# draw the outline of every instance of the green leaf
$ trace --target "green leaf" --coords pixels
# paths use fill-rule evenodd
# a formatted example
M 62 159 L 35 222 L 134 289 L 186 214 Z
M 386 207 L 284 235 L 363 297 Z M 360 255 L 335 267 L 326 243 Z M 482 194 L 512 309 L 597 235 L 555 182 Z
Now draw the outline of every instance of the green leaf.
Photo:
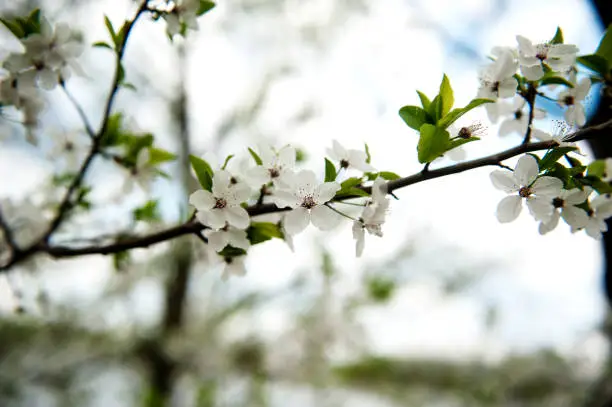
M 418 154 L 419 163 L 429 163 L 445 153 L 449 144 L 450 136 L 448 131 L 430 124 L 424 124 L 420 130 L 420 137 L 417 148 Z
M 576 150 L 576 148 L 570 147 L 559 147 L 550 150 L 543 156 L 539 163 L 539 167 L 540 171 L 544 171 L 549 169 L 553 167 L 556 162 L 561 158 L 568 153 Z
M 341 190 L 350 188 L 355 187 L 361 184 L 362 183 L 362 179 L 357 177 L 352 177 L 347 179 L 341 183 Z
M 481 105 L 488 103 L 492 103 L 495 101 L 488 99 L 478 98 L 472 100 L 469 104 L 462 108 L 453 109 L 437 123 L 438 127 L 445 129 L 466 113 Z
M 371 195 L 359 188 L 355 187 L 351 187 L 344 189 L 344 188 L 340 190 L 336 193 L 335 198 L 359 197 L 368 197 Z
M 423 93 L 417 90 L 417 93 L 420 99 L 423 109 L 427 111 L 428 110 L 431 103 L 431 102 L 427 96 Z
M 198 10 L 196 14 L 198 16 L 200 16 L 206 13 L 215 7 L 216 4 L 214 2 L 205 0 L 200 0 L 200 2 Z
M 417 106 L 403 106 L 399 111 L 400 116 L 409 127 L 418 131 L 424 123 L 432 123 L 431 118 L 425 110 Z
M 437 115 L 437 120 L 447 115 L 450 111 L 454 103 L 454 96 L 452 88 L 448 78 L 444 73 L 440 88 L 439 94 L 440 98 L 440 112 L 438 116 Z
M 577 57 L 577 62 L 589 69 L 600 74 L 602 76 L 606 75 L 610 72 L 611 64 L 604 57 L 594 54 L 581 56 Z
M 430 105 L 427 111 L 428 114 L 431 119 L 431 124 L 435 124 L 439 121 L 442 116 L 441 112 L 442 108 L 441 99 L 439 95 L 437 95 L 433 100 Z
M 335 181 L 337 174 L 337 173 L 336 169 L 334 165 L 329 159 L 325 158 L 325 182 L 330 182 Z
M 282 239 L 283 235 L 278 225 L 273 223 L 267 222 L 252 222 L 247 231 L 247 237 L 253 246 L 254 245 L 269 240 L 273 238 L 277 238 Z
M 200 184 L 204 190 L 211 191 L 212 189 L 212 181 L 213 173 L 212 169 L 208 163 L 204 160 L 194 155 L 190 155 L 190 162 L 192 166 Z
M 564 40 L 562 31 L 560 27 L 557 27 L 557 29 L 553 38 L 550 43 L 553 44 L 563 44 Z
M 149 148 L 150 157 L 149 161 L 151 165 L 155 165 L 170 161 L 173 161 L 177 159 L 177 155 L 162 149 L 156 148 Z
M 378 173 L 378 177 L 379 176 L 384 179 L 389 181 L 394 180 L 401 178 L 398 174 L 391 172 L 386 171 L 382 171 Z
M 604 177 L 606 170 L 605 160 L 596 160 L 589 164 L 587 171 L 587 176 L 594 176 L 599 178 Z
M 106 130 L 103 136 L 100 141 L 100 147 L 109 147 L 118 145 L 121 141 L 121 130 L 123 117 L 121 113 L 116 113 L 109 116 L 107 125 Z
M 468 138 L 456 138 L 452 140 L 450 140 L 448 147 L 446 151 L 448 151 L 467 143 L 480 140 L 480 138 L 478 137 L 470 137 Z
M 112 24 L 108 16 L 104 15 L 104 20 L 105 24 L 110 36 L 113 41 L 116 49 L 117 47 L 117 36 Z
M 240 257 L 238 256 L 246 255 L 247 252 L 243 249 L 234 247 L 229 245 L 219 252 L 219 255 L 225 258 Z
M 0 22 L 16 37 L 20 39 L 24 38 L 25 36 L 25 32 L 21 25 L 22 24 L 17 23 L 17 22 L 2 18 L 0 18 Z
M 135 86 L 135 85 L 131 84 L 133 83 L 123 82 L 125 83 L 121 83 L 120 86 L 126 89 L 133 90 L 131 91 L 135 91 L 137 90 Z
M 560 76 L 554 76 L 554 74 L 552 75 L 545 75 L 541 80 L 541 85 L 563 85 L 572 88 L 574 87 L 574 84 L 573 84 L 564 78 Z
M 254 160 L 257 165 L 261 165 L 263 164 L 261 159 L 254 150 L 249 147 L 248 150 Z
M 371 162 L 371 156 L 368 144 L 366 142 L 365 144 L 366 162 L 366 163 L 370 164 Z
M 612 65 L 612 23 L 607 29 L 603 36 L 601 41 L 595 53 L 597 55 L 603 57 L 607 61 L 609 66 Z
M 107 48 L 113 50 L 113 49 L 108 43 L 101 41 L 93 43 L 92 47 Z
M 127 251 L 119 251 L 121 252 L 114 253 L 113 256 L 113 265 L 116 271 L 125 271 L 129 266 L 131 262 L 130 253 Z
M 234 156 L 233 153 L 232 155 L 228 155 L 225 160 L 223 166 L 220 168 L 223 170 L 225 170 L 229 162 Z
M 121 85 L 122 84 L 123 84 L 125 77 L 125 70 L 123 66 L 124 65 L 120 63 L 118 66 L 117 77 L 117 83 Z
M 158 200 L 150 200 L 145 203 L 142 207 L 137 208 L 133 210 L 133 219 L 136 221 L 155 222 L 160 220 L 160 216 L 158 210 Z

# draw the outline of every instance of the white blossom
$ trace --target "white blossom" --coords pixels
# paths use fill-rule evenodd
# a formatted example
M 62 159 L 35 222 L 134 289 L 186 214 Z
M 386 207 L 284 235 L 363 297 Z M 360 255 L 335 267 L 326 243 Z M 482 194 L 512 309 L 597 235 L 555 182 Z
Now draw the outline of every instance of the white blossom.
M 172 37 L 173 35 L 181 33 L 183 24 L 187 28 L 196 31 L 200 28 L 197 21 L 197 14 L 200 4 L 199 0 L 175 0 L 174 8 L 163 14 L 163 17 L 166 21 L 168 35 Z
M 588 220 L 584 229 L 587 235 L 597 240 L 602 239 L 602 232 L 606 232 L 608 228 L 606 223 L 606 219 L 612 216 L 612 197 L 608 194 L 596 196 L 590 203 L 590 211 L 587 212 Z M 572 232 L 574 233 L 582 229 L 572 228 Z
M 61 161 L 63 165 L 60 170 L 72 172 L 78 170 L 81 164 L 81 162 L 86 152 L 90 147 L 91 143 L 90 139 L 80 132 L 68 131 L 62 131 L 53 135 L 52 139 L 53 144 L 47 155 L 48 158 L 57 161 L 55 162 Z
M 498 132 L 499 136 L 506 136 L 514 133 L 518 133 L 523 136 L 527 130 L 529 122 L 529 112 L 525 108 L 527 105 L 525 100 L 520 96 L 516 96 L 513 100 L 512 104 L 503 104 L 499 106 L 498 111 L 499 115 L 503 116 L 507 115 L 510 116 L 501 122 Z M 534 119 L 540 119 L 545 117 L 545 113 L 542 109 L 534 108 Z
M 360 217 L 353 222 L 352 231 L 353 237 L 356 241 L 356 256 L 359 257 L 362 255 L 365 243 L 365 231 L 375 236 L 382 237 L 383 235 L 381 227 L 385 220 L 385 216 L 389 205 L 389 201 L 386 197 L 387 185 L 384 179 L 378 177 L 372 186 L 372 195 L 371 200 L 367 202 Z
M 205 190 L 199 190 L 194 192 L 189 199 L 189 203 L 197 209 L 196 216 L 201 223 L 215 229 L 219 229 L 225 227 L 226 223 L 239 229 L 246 229 L 250 222 L 249 216 L 246 210 L 240 204 L 247 200 L 250 194 L 250 189 L 242 184 L 232 184 L 231 176 L 227 171 L 221 170 L 214 173 L 213 178 L 212 192 Z
M 567 71 L 575 62 L 578 49 L 575 45 L 565 44 L 557 44 L 545 43 L 533 44 L 530 40 L 525 37 L 518 35 L 516 38 L 518 43 L 519 53 L 519 62 L 522 74 L 529 80 L 533 81 L 541 79 L 544 73 L 543 63 L 555 71 Z
M 138 184 L 146 193 L 150 192 L 153 181 L 157 174 L 156 168 L 150 164 L 150 153 L 148 148 L 142 148 L 138 153 L 134 164 L 128 171 L 128 175 L 125 180 L 122 189 L 122 193 L 130 193 Z
M 233 247 L 246 250 L 250 247 L 250 243 L 247 237 L 247 234 L 245 230 L 239 229 L 227 226 L 219 230 L 205 229 L 202 234 L 208 239 L 208 244 L 217 252 L 219 252 L 229 245 Z
M 329 230 L 336 226 L 341 219 L 337 213 L 327 206 L 325 204 L 331 200 L 340 188 L 340 184 L 336 182 L 327 182 L 320 184 L 317 180 L 314 172 L 308 170 L 304 170 L 290 177 L 288 187 L 289 188 L 276 191 L 274 196 L 277 206 L 282 207 L 291 207 L 293 209 L 285 215 L 284 224 L 286 231 L 290 234 L 295 234 L 304 230 L 312 220 L 313 225 L 322 230 Z
M 335 140 L 332 141 L 333 149 L 327 149 L 327 153 L 330 158 L 339 162 L 340 163 L 340 167 L 345 169 L 352 168 L 365 172 L 370 172 L 375 171 L 374 167 L 367 163 L 367 154 L 363 151 L 352 149 L 345 149 L 340 143 Z
M 572 82 L 575 84 L 574 88 L 570 88 L 558 94 L 558 101 L 567 108 L 564 114 L 564 118 L 569 125 L 583 126 L 586 122 L 586 116 L 585 109 L 582 103 L 588 95 L 591 86 L 591 82 L 589 78 L 583 78 L 579 81 L 575 81 L 575 73 L 572 77 Z
M 539 226 L 539 233 L 543 235 L 555 229 L 561 217 L 573 229 L 580 229 L 585 227 L 588 222 L 588 215 L 584 210 L 576 206 L 585 202 L 590 192 L 587 190 L 581 190 L 576 188 L 571 190 L 562 190 L 558 196 L 552 199 L 552 203 L 554 208 L 552 215 L 548 221 L 541 222 Z
M 478 97 L 496 100 L 499 98 L 506 98 L 511 97 L 516 93 L 517 81 L 513 76 L 516 72 L 518 65 L 515 57 L 512 52 L 506 49 L 496 49 L 498 54 L 497 59 L 485 67 L 480 74 L 480 87 L 478 93 Z
M 563 186 L 563 182 L 557 178 L 546 176 L 538 177 L 539 171 L 537 161 L 531 155 L 524 155 L 519 159 L 513 172 L 497 170 L 490 174 L 493 185 L 498 189 L 502 190 L 511 195 L 503 199 L 498 205 L 496 214 L 499 221 L 505 223 L 515 220 L 521 213 L 523 197 L 526 201 L 527 207 L 537 221 L 548 221 L 552 215 L 554 208 L 551 199 L 559 195 Z
M 225 257 L 224 259 L 225 265 L 222 277 L 223 280 L 227 280 L 231 276 L 236 276 L 240 277 L 245 275 L 247 270 L 244 262 L 246 257 L 247 256 L 239 256 Z
M 262 164 L 255 167 L 247 174 L 251 183 L 256 184 L 260 187 L 265 184 L 272 182 L 275 187 L 283 187 L 287 185 L 284 182 L 287 175 L 292 175 L 296 161 L 296 149 L 288 144 L 277 151 L 268 145 L 263 145 L 259 147 L 259 154 Z

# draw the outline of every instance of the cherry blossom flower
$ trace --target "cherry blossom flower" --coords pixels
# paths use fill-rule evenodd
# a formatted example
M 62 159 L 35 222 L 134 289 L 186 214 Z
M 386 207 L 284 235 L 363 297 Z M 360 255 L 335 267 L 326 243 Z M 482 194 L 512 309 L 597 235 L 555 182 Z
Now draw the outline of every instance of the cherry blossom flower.
M 86 152 L 90 147 L 91 143 L 89 138 L 84 135 L 83 133 L 71 131 L 62 131 L 55 134 L 53 138 L 53 145 L 47 155 L 48 158 L 54 160 L 61 160 L 63 164 L 60 171 L 69 171 L 67 172 L 77 171 Z M 143 158 L 148 160 L 148 156 Z
M 163 18 L 166 20 L 167 26 L 167 30 L 169 37 L 181 33 L 183 24 L 187 28 L 196 31 L 200 28 L 197 21 L 197 14 L 200 4 L 199 0 L 174 0 L 175 5 L 173 9 L 163 14 Z
M 536 128 L 532 125 L 532 129 L 531 136 L 536 139 L 540 141 L 547 141 L 554 140 L 559 147 L 572 147 L 576 149 L 576 152 L 580 154 L 579 148 L 575 142 L 568 142 L 567 140 L 574 136 L 573 132 L 572 127 L 567 125 L 564 121 L 554 120 L 552 128 L 552 132 L 548 133 L 540 129 Z
M 304 170 L 290 177 L 289 188 L 276 191 L 274 196 L 277 206 L 294 208 L 285 215 L 284 224 L 285 230 L 290 234 L 296 234 L 304 230 L 312 220 L 313 225 L 322 230 L 329 230 L 336 226 L 342 218 L 325 204 L 330 201 L 341 187 L 337 182 L 327 182 L 319 184 L 314 173 L 308 170 Z
M 353 236 L 356 241 L 356 256 L 360 257 L 363 253 L 365 242 L 365 231 L 375 236 L 382 237 L 383 235 L 381 227 L 385 220 L 385 216 L 389 205 L 389 200 L 386 198 L 387 186 L 386 182 L 379 176 L 372 186 L 372 196 L 371 201 L 367 202 L 360 217 L 353 222 L 352 230 Z
M 122 189 L 122 193 L 129 193 L 134 189 L 136 185 L 140 186 L 146 193 L 150 192 L 153 180 L 158 173 L 157 172 L 155 167 L 150 164 L 150 153 L 148 148 L 142 148 L 138 153 L 134 166 L 129 169 L 129 173 L 124 182 Z
M 259 155 L 262 161 L 262 166 L 257 166 L 252 176 L 259 177 L 261 175 L 257 172 L 262 170 L 267 173 L 266 178 L 266 182 L 272 182 L 277 187 L 283 187 L 285 177 L 292 174 L 296 163 L 296 152 L 295 148 L 289 145 L 287 145 L 276 151 L 270 146 L 260 146 L 259 151 Z
M 480 87 L 478 93 L 478 97 L 496 100 L 499 98 L 506 98 L 511 97 L 516 93 L 517 81 L 513 76 L 518 68 L 518 64 L 514 55 L 507 49 L 498 49 L 498 55 L 497 59 L 483 69 L 480 74 Z
M 555 229 L 561 217 L 573 229 L 580 229 L 585 227 L 588 222 L 588 215 L 584 210 L 576 206 L 585 202 L 590 192 L 589 190 L 581 190 L 576 188 L 571 190 L 562 190 L 558 196 L 552 199 L 552 203 L 555 208 L 549 220 L 541 222 L 539 226 L 539 233 L 543 235 Z
M 565 44 L 557 44 L 545 43 L 533 44 L 530 40 L 525 37 L 518 35 L 516 38 L 518 43 L 519 55 L 519 62 L 522 74 L 529 80 L 533 81 L 541 79 L 544 73 L 543 63 L 555 71 L 567 71 L 575 62 L 578 49 L 575 45 Z
M 569 125 L 583 126 L 586 122 L 586 115 L 584 106 L 580 102 L 584 101 L 588 94 L 591 86 L 591 82 L 589 78 L 583 78 L 576 83 L 575 74 L 574 73 L 572 82 L 576 84 L 574 88 L 570 88 L 558 94 L 558 102 L 567 108 L 564 114 L 564 118 Z
M 551 199 L 560 195 L 563 183 L 560 179 L 548 176 L 538 177 L 539 171 L 538 164 L 534 157 L 525 154 L 519 159 L 513 172 L 497 170 L 490 174 L 493 185 L 497 188 L 511 195 L 503 199 L 497 207 L 496 216 L 501 223 L 511 222 L 519 216 L 522 206 L 521 202 L 525 198 L 528 209 L 537 221 L 549 221 L 554 209 Z
M 247 212 L 240 204 L 247 200 L 251 192 L 249 188 L 242 184 L 232 184 L 231 180 L 231 176 L 227 171 L 221 170 L 214 173 L 213 179 L 212 192 L 205 190 L 199 190 L 194 192 L 189 199 L 189 203 L 197 209 L 196 216 L 201 223 L 215 229 L 219 229 L 225 227 L 226 223 L 239 229 L 246 229 L 250 222 L 249 216 Z
M 498 112 L 501 115 L 511 115 L 507 118 L 500 124 L 498 134 L 503 137 L 514 133 L 525 134 L 529 123 L 529 114 L 526 108 L 526 102 L 521 96 L 515 96 L 512 104 L 505 104 L 500 106 Z M 540 119 L 545 117 L 545 111 L 537 108 L 534 111 L 534 119 Z
M 233 227 L 227 226 L 219 230 L 205 229 L 202 234 L 208 239 L 208 244 L 217 252 L 219 252 L 229 245 L 246 250 L 250 247 L 250 243 L 247 238 L 247 234 L 245 230 L 235 228 Z
M 587 235 L 597 240 L 602 239 L 602 232 L 606 232 L 608 229 L 606 219 L 612 216 L 612 196 L 609 194 L 597 195 L 590 203 L 590 210 L 587 212 L 588 220 L 584 228 Z M 576 228 L 571 228 L 572 233 L 575 233 L 582 229 Z
M 332 149 L 327 148 L 327 153 L 330 158 L 339 162 L 340 164 L 340 168 L 348 169 L 349 168 L 354 168 L 364 172 L 368 172 L 375 171 L 374 167 L 367 163 L 367 154 L 363 151 L 352 149 L 345 149 L 340 143 L 335 140 L 332 141 L 333 147 Z

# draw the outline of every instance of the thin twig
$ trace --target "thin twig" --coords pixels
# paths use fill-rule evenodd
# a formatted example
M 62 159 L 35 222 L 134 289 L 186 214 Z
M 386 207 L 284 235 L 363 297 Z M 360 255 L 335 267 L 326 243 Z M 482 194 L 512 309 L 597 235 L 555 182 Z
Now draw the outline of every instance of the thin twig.
M 93 139 L 97 136 L 87 117 L 81 105 L 76 99 L 68 90 L 64 81 L 61 79 L 60 85 L 66 95 L 72 104 L 74 106 L 82 121 L 86 131 L 90 138 Z
M 535 111 L 535 100 L 537 96 L 537 91 L 533 85 L 529 83 L 525 98 L 527 102 L 529 110 L 528 115 L 528 122 L 525 136 L 522 142 L 523 145 L 528 144 L 530 141 L 532 130 L 532 124 L 534 119 Z

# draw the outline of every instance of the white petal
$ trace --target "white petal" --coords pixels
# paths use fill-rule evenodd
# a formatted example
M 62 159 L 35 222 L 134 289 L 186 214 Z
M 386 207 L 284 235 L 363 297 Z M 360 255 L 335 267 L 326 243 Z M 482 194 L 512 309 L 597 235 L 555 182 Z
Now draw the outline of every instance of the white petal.
M 560 216 L 559 212 L 558 211 L 554 211 L 548 222 L 541 222 L 539 226 L 539 232 L 542 236 L 543 235 L 555 229 L 558 224 Z
M 246 250 L 250 247 L 250 243 L 247 238 L 247 234 L 245 230 L 230 229 L 227 233 L 229 238 L 228 243 L 234 247 L 239 248 Z
M 515 95 L 518 84 L 516 78 L 512 77 L 499 82 L 498 89 L 498 94 L 500 98 L 507 98 L 511 97 Z
M 348 159 L 349 157 L 347 150 L 336 140 L 332 141 L 334 157 L 331 157 L 337 160 Z
M 532 131 L 531 136 L 537 140 L 541 141 L 545 141 L 552 140 L 552 135 L 541 130 L 540 129 L 532 128 Z
M 334 228 L 341 222 L 342 218 L 341 216 L 328 207 L 323 205 L 319 205 L 311 209 L 311 220 L 314 226 L 321 230 L 330 230 Z
M 365 232 L 362 223 L 358 221 L 354 221 L 352 229 L 353 237 L 356 241 L 356 257 L 360 257 L 363 253 L 365 241 Z
M 284 168 L 291 169 L 295 166 L 296 156 L 296 149 L 290 146 L 284 146 L 278 153 L 278 165 Z
M 329 201 L 334 197 L 336 192 L 341 188 L 340 184 L 336 182 L 325 182 L 317 187 L 314 193 L 313 197 L 316 203 L 321 204 L 325 203 Z
M 584 228 L 588 224 L 589 218 L 587 214 L 584 210 L 571 205 L 563 208 L 561 215 L 566 223 L 573 228 L 579 229 Z
M 518 48 L 520 52 L 526 55 L 533 56 L 534 56 L 537 52 L 535 47 L 529 39 L 523 36 L 517 34 L 516 39 L 518 44 Z
M 224 227 L 226 223 L 225 209 L 221 210 L 222 209 L 212 209 L 206 212 L 202 212 L 205 222 L 202 222 L 214 229 L 219 229 Z
M 213 180 L 212 193 L 215 197 L 223 197 L 229 187 L 231 176 L 228 171 L 222 170 L 218 170 L 220 171 L 215 172 L 213 176 Z
M 189 199 L 189 203 L 197 209 L 200 210 L 207 210 L 212 208 L 216 205 L 216 200 L 209 191 L 203 190 L 198 190 L 190 195 Z
M 527 198 L 527 206 L 531 214 L 536 220 L 541 221 L 548 222 L 553 214 L 554 208 L 552 204 L 552 199 L 548 197 L 531 196 Z
M 491 180 L 493 184 L 496 188 L 508 193 L 516 192 L 520 189 L 520 185 L 516 184 L 515 177 L 509 171 L 495 170 L 490 175 Z
M 506 223 L 511 222 L 516 219 L 519 215 L 522 208 L 521 197 L 517 195 L 514 195 L 503 198 L 498 205 L 496 213 L 497 219 L 502 223 Z
M 310 221 L 310 214 L 307 209 L 302 207 L 298 207 L 289 212 L 285 216 L 284 225 L 287 232 L 292 235 L 296 234 L 304 230 L 308 225 Z
M 204 231 L 204 235 L 208 238 L 208 243 L 212 249 L 218 252 L 224 249 L 228 243 L 228 237 L 227 232 L 223 231 L 213 231 L 208 229 Z
M 539 172 L 538 164 L 535 158 L 532 155 L 524 154 L 518 161 L 515 167 L 514 176 L 517 182 L 522 186 L 527 186 L 531 185 L 536 178 Z
M 296 196 L 295 194 L 285 190 L 277 190 L 272 197 L 275 204 L 280 208 L 285 207 L 295 207 L 299 206 L 302 202 L 301 198 Z
M 569 191 L 568 190 L 565 197 L 564 198 L 564 202 L 565 200 L 566 204 L 573 205 L 577 205 L 582 203 L 587 199 L 589 192 L 584 190 L 581 190 L 577 188 L 576 188 Z
M 521 67 L 521 71 L 525 77 L 526 78 L 531 81 L 533 81 L 541 79 L 544 74 L 544 73 L 543 69 L 541 65 L 528 66 L 522 65 Z
M 552 197 L 556 197 L 560 194 L 563 187 L 563 182 L 559 179 L 554 177 L 546 176 L 542 176 L 536 180 L 532 187 L 535 195 L 541 196 Z
M 292 186 L 298 188 L 298 192 L 296 195 L 303 197 L 307 195 L 311 195 L 314 191 L 318 183 L 316 176 L 314 172 L 309 170 L 302 170 L 295 175 L 294 180 L 295 185 Z
M 250 220 L 249 216 L 247 212 L 243 207 L 239 206 L 233 207 L 227 207 L 223 209 L 224 214 L 226 219 L 229 224 L 239 229 L 245 229 L 250 225 Z

